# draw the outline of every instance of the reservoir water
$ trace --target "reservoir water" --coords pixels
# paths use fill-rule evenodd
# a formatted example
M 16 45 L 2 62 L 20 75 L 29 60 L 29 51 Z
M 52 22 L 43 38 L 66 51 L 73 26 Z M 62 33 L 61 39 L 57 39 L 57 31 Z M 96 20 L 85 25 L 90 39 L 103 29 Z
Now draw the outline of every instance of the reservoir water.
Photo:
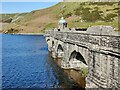
M 41 35 L 11 35 L 3 34 L 2 37 L 2 88 L 4 89 L 8 89 L 15 88 L 15 90 L 17 90 L 17 88 L 21 88 L 21 90 L 27 88 L 32 89 L 49 88 L 75 88 L 77 87 L 75 83 L 64 73 L 62 69 L 57 66 L 48 51 L 47 45 L 45 39 L 45 37 Z

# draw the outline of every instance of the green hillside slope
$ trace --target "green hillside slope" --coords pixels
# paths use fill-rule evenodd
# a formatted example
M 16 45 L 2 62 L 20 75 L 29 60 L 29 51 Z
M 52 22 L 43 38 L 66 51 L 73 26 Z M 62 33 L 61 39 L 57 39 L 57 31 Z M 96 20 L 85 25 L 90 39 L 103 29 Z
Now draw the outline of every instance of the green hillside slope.
M 118 16 L 119 10 L 118 3 L 116 2 L 93 2 L 95 3 L 91 2 L 61 2 L 51 7 L 45 9 L 37 10 L 33 11 L 29 13 L 23 13 L 19 14 L 19 13 L 6 16 L 4 15 L 2 15 L 2 17 L 0 20 L 0 21 L 7 22 L 9 21 L 10 24 L 5 27 L 3 27 L 3 32 L 7 32 L 9 30 L 11 33 L 15 31 L 17 34 L 17 32 L 22 33 L 42 33 L 45 31 L 43 30 L 54 28 L 56 27 L 57 29 L 58 20 L 63 16 L 64 16 L 68 23 L 68 26 L 71 28 L 75 27 L 84 28 L 82 27 L 87 28 L 94 25 L 110 25 L 117 29 L 118 31 Z M 12 19 L 11 21 L 9 20 Z M 12 31 L 11 29 L 12 27 Z

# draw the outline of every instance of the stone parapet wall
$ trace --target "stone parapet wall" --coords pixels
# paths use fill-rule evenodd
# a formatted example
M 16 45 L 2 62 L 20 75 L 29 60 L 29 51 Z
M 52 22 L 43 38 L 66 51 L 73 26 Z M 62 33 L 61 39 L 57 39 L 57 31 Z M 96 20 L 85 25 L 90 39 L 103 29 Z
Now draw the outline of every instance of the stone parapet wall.
M 49 34 L 49 36 L 53 37 L 59 40 L 60 40 L 64 41 L 63 40 L 67 42 L 70 42 L 70 40 L 72 44 L 72 42 L 77 44 L 78 43 L 86 44 L 87 42 L 87 47 L 89 44 L 92 45 L 99 47 L 100 50 L 100 48 L 102 49 L 106 49 L 120 53 L 118 52 L 120 49 L 120 36 L 115 36 L 105 35 L 101 35 L 89 34 L 85 33 L 71 32 L 66 32 L 52 31 L 48 31 L 46 32 L 47 34 L 45 35 Z

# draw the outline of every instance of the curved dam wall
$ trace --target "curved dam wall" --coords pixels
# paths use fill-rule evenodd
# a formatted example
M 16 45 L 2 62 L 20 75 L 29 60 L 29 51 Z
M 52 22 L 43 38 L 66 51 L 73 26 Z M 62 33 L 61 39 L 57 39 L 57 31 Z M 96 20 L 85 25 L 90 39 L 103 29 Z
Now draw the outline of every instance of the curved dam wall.
M 78 70 L 83 68 L 87 68 L 88 69 L 88 73 L 86 79 L 86 88 L 120 88 L 120 51 L 119 53 L 120 47 L 120 38 L 119 33 L 114 32 L 113 28 L 109 26 L 95 26 L 87 29 L 87 31 L 75 31 L 75 29 L 71 29 L 71 31 L 67 30 L 57 31 L 56 29 L 54 30 L 50 30 L 46 31 L 46 35 L 45 33 L 47 44 L 48 42 L 48 48 L 54 58 L 61 58 L 61 68 L 68 69 L 74 68 L 74 69 Z

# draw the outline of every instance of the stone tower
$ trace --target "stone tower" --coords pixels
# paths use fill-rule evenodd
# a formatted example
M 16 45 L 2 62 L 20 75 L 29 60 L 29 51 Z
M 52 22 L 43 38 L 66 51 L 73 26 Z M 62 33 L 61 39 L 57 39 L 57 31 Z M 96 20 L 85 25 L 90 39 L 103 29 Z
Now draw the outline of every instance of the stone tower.
M 67 24 L 66 20 L 64 20 L 63 16 L 60 21 L 59 19 L 58 26 L 60 27 L 57 27 L 61 30 L 65 29 L 66 27 L 67 29 Z

